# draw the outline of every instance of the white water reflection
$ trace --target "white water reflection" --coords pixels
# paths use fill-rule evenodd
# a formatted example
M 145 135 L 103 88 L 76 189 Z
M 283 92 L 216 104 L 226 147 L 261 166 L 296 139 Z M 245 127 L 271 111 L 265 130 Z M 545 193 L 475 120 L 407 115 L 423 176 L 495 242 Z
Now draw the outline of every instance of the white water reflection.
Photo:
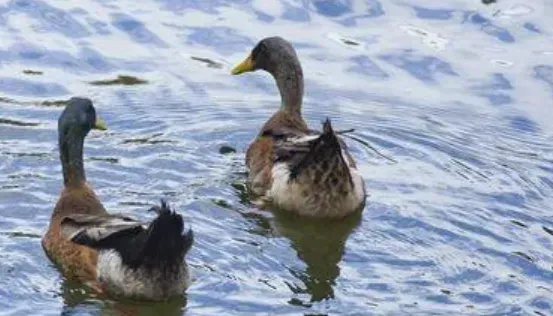
M 242 315 L 247 313 L 412 314 L 550 314 L 553 310 L 551 295 L 553 222 L 550 215 L 553 192 L 553 67 L 551 46 L 553 5 L 545 1 L 501 1 L 487 6 L 478 1 L 261 1 L 187 0 L 131 1 L 53 1 L 15 0 L 0 2 L 0 265 L 0 309 L 17 314 L 145 313 Z M 196 278 L 186 300 L 159 305 L 98 300 L 62 279 L 43 254 L 39 241 L 62 184 L 54 131 L 63 100 L 74 94 L 91 97 L 111 129 L 105 133 L 88 136 L 85 151 L 88 176 L 109 210 L 130 212 L 147 219 L 146 208 L 164 195 L 189 219 L 198 238 L 190 257 Z M 279 34 L 296 45 L 306 77 L 305 115 L 314 128 L 328 115 L 341 128 L 356 128 L 349 143 L 371 194 L 362 219 L 328 228 L 325 223 L 301 223 L 262 212 L 249 205 L 244 191 L 244 150 L 263 122 L 280 102 L 272 79 L 261 73 L 231 78 L 229 67 L 243 58 L 260 38 Z M 148 82 L 138 85 L 107 84 L 123 74 Z M 219 154 L 221 146 L 236 148 L 237 153 Z

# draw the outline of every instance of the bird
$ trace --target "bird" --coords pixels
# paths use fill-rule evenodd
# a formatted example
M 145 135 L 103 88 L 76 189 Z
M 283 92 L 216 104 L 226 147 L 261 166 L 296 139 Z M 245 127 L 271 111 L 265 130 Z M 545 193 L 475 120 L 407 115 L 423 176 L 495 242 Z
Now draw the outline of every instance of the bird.
M 105 122 L 98 116 L 90 99 L 74 97 L 69 100 L 58 121 L 58 136 L 60 160 L 62 165 L 64 186 L 52 213 L 49 226 L 41 241 L 45 253 L 57 266 L 66 278 L 79 281 L 101 294 L 157 301 L 183 295 L 190 282 L 185 256 L 193 244 L 193 232 L 190 228 L 185 234 L 183 217 L 171 209 L 167 202 L 162 200 L 161 205 L 150 208 L 156 213 L 156 218 L 147 223 L 122 214 L 110 214 L 106 210 L 92 188 L 87 182 L 83 162 L 83 151 L 84 139 L 92 129 L 107 130 Z
M 367 195 L 364 181 L 357 169 L 355 161 L 349 152 L 346 143 L 338 136 L 340 132 L 333 129 L 330 119 L 326 119 L 322 124 L 322 132 L 309 129 L 302 115 L 302 102 L 304 90 L 303 70 L 295 50 L 289 42 L 280 36 L 265 38 L 258 42 L 245 59 L 231 70 L 231 74 L 237 75 L 258 70 L 265 70 L 275 79 L 281 98 L 280 108 L 267 120 L 254 140 L 249 146 L 246 153 L 246 165 L 249 171 L 247 185 L 260 205 L 272 205 L 279 209 L 305 216 L 338 219 L 363 209 Z

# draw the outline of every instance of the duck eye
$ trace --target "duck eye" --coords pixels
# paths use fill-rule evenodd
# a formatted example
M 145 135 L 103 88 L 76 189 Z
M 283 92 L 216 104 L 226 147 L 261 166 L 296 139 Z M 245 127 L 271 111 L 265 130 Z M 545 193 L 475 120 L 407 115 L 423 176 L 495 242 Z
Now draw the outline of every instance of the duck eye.
M 265 44 L 261 43 L 257 45 L 252 52 L 252 57 L 254 60 L 258 57 L 266 52 L 266 48 Z

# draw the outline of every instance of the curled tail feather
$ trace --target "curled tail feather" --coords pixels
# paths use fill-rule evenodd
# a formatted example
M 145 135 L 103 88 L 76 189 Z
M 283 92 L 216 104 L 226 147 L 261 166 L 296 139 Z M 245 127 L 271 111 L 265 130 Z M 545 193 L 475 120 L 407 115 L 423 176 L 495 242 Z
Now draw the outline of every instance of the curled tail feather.
M 331 121 L 328 117 L 323 123 L 323 129 L 322 134 L 311 142 L 309 150 L 299 162 L 291 167 L 290 174 L 290 180 L 296 179 L 301 173 L 304 170 L 310 166 L 318 165 L 321 169 L 326 170 L 337 166 L 332 166 L 331 162 L 336 158 L 339 160 L 339 165 L 348 167 L 342 154 L 342 149 L 340 141 L 336 133 L 332 127 Z M 353 188 L 353 183 L 348 170 L 346 172 L 350 183 Z
M 136 258 L 147 266 L 162 266 L 180 263 L 186 253 L 191 247 L 193 243 L 193 233 L 191 229 L 183 236 L 184 223 L 181 215 L 171 210 L 165 201 L 161 200 L 161 209 L 158 212 L 158 216 L 155 220 L 151 222 L 147 230 L 147 236 L 141 252 L 141 258 Z
M 133 227 L 128 227 L 105 234 L 95 235 L 91 234 L 92 229 L 84 229 L 70 239 L 77 244 L 85 245 L 97 249 L 112 249 L 118 252 L 122 259 L 123 263 L 133 268 L 144 267 L 152 269 L 167 269 L 181 264 L 185 254 L 189 251 L 193 243 L 193 234 L 192 230 L 188 230 L 187 234 L 183 234 L 184 224 L 182 216 L 171 210 L 167 203 L 162 200 L 161 206 L 156 206 L 152 208 L 159 215 L 145 228 L 141 225 L 137 225 Z M 111 227 L 106 223 L 106 230 Z

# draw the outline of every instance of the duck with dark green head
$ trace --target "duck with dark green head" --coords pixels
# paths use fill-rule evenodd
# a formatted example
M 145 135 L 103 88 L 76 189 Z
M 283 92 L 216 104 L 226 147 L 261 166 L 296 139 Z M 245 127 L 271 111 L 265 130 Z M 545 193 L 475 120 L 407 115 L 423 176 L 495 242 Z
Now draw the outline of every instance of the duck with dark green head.
M 91 100 L 82 98 L 72 98 L 58 120 L 58 135 L 60 158 L 63 171 L 64 187 L 53 211 L 49 227 L 42 239 L 42 244 L 46 253 L 67 278 L 80 281 L 100 293 L 152 300 L 162 300 L 174 296 L 183 295 L 189 281 L 188 269 L 184 259 L 193 242 L 193 235 L 191 229 L 184 233 L 184 224 L 182 216 L 171 210 L 164 201 L 153 209 L 158 215 L 151 223 L 144 223 L 124 215 L 108 213 L 86 180 L 83 162 L 83 148 L 85 138 L 91 129 L 106 129 L 105 123 L 98 117 Z
M 271 204 L 276 204 L 279 208 L 302 215 L 329 218 L 340 218 L 362 209 L 366 198 L 365 184 L 356 167 L 355 161 L 349 153 L 346 145 L 333 129 L 329 118 L 325 121 L 321 132 L 316 132 L 309 129 L 301 114 L 304 88 L 303 71 L 295 50 L 290 43 L 280 37 L 270 37 L 262 40 L 255 46 L 247 58 L 232 70 L 232 74 L 237 75 L 252 71 L 263 70 L 271 74 L 275 80 L 279 90 L 281 99 L 281 106 L 262 127 L 258 135 L 248 148 L 246 156 L 246 164 L 249 170 L 248 184 L 252 192 Z

